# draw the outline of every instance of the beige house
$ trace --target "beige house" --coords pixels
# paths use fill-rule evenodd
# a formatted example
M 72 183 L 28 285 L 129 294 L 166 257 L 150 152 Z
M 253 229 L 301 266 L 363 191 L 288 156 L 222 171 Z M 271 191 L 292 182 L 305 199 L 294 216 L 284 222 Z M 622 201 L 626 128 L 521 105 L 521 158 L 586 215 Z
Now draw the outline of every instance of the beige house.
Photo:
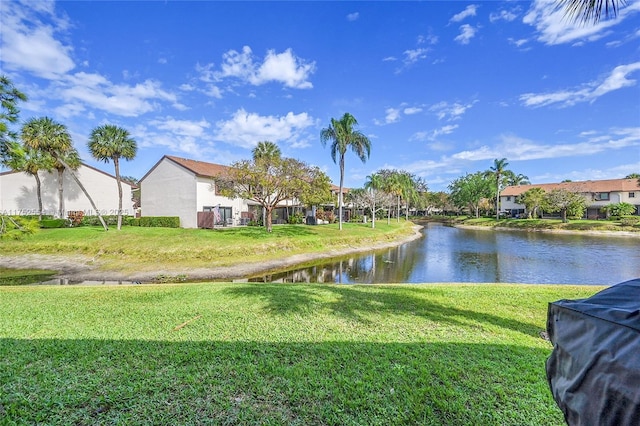
M 11 215 L 38 215 L 37 185 L 34 176 L 22 172 L 9 171 L 0 173 L 0 213 Z M 119 198 L 116 180 L 115 176 L 83 163 L 75 173 L 103 215 L 117 215 Z M 68 171 L 64 171 L 63 179 L 64 218 L 70 211 L 81 211 L 86 215 L 97 215 L 87 198 Z M 41 171 L 38 174 L 41 181 L 41 192 L 43 207 L 43 214 L 48 215 L 58 216 L 59 201 L 58 194 L 58 171 L 51 172 Z M 135 187 L 123 181 L 123 214 L 132 216 L 135 212 L 132 197 L 132 192 Z
M 556 189 L 562 189 L 574 192 L 581 193 L 585 198 L 587 202 L 586 218 L 595 218 L 602 217 L 601 208 L 609 204 L 628 203 L 636 206 L 636 214 L 640 216 L 640 185 L 637 179 L 611 179 L 608 180 L 569 182 L 513 186 L 506 187 L 500 194 L 500 202 L 501 210 L 512 216 L 525 213 L 525 206 L 516 202 L 517 197 L 532 188 L 541 188 L 547 192 L 550 192 Z

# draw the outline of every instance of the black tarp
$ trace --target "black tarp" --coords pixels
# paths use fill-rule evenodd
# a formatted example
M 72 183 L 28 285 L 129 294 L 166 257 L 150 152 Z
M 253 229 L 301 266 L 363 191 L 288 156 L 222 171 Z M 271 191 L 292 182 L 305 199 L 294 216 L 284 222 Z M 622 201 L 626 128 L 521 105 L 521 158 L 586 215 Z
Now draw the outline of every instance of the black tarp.
M 547 331 L 554 348 L 546 363 L 546 372 L 553 397 L 564 414 L 566 422 L 571 426 L 578 425 L 610 426 L 640 425 L 640 278 L 609 287 L 586 299 L 558 301 L 548 304 Z

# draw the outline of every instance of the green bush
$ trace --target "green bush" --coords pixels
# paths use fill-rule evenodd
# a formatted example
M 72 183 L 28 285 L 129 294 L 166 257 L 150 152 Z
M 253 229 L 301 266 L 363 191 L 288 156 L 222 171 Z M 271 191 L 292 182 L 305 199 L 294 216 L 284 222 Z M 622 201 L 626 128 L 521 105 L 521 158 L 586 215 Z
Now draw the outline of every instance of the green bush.
M 300 212 L 296 213 L 293 213 L 293 214 L 289 216 L 288 221 L 289 224 L 300 224 L 304 223 L 304 215 Z
M 64 219 L 60 218 L 61 219 L 44 219 L 39 222 L 40 229 L 41 228 L 49 229 L 54 228 L 64 228 L 68 227 L 72 224 L 71 223 L 68 219 Z
M 130 226 L 151 227 L 180 228 L 180 221 L 179 217 L 175 216 L 160 216 L 156 217 L 148 216 L 144 216 L 139 218 L 128 217 L 126 221 L 122 221 Z
M 0 215 L 0 239 L 8 239 L 19 240 L 23 238 L 24 236 L 36 233 L 40 227 L 37 219 L 29 219 L 18 216 L 12 216 Z
M 626 226 L 634 226 L 640 224 L 640 216 L 624 216 L 626 217 L 621 217 L 620 220 L 621 225 Z
M 84 216 L 78 226 L 102 226 L 98 216 Z M 103 215 L 102 217 L 105 222 L 108 226 L 117 226 L 117 215 Z M 123 215 L 123 223 L 125 223 L 124 220 L 125 217 Z

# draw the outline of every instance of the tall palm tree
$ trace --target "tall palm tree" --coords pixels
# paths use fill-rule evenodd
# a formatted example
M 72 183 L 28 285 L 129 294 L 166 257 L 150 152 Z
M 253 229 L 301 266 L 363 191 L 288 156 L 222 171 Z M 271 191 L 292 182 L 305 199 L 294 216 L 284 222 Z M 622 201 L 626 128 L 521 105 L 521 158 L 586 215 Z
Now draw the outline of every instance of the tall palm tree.
M 53 168 L 57 169 L 58 177 L 59 216 L 64 219 L 65 209 L 63 187 L 65 164 L 72 170 L 77 171 L 81 164 L 81 161 L 78 153 L 76 149 L 72 149 L 60 155 L 62 160 L 55 160 Z
M 12 141 L 6 143 L 7 154 L 3 159 L 2 164 L 15 171 L 24 172 L 34 177 L 36 181 L 36 192 L 38 203 L 38 212 L 39 220 L 42 220 L 42 210 L 43 212 L 41 182 L 38 172 L 41 170 L 50 171 L 53 167 L 53 158 L 47 154 L 26 147 L 16 142 Z
M 616 17 L 621 6 L 626 6 L 626 0 L 557 0 L 557 5 L 565 10 L 565 16 L 572 18 L 574 22 L 581 22 L 584 24 L 591 22 L 596 25 L 601 19 L 604 13 L 604 18 Z
M 253 160 L 280 158 L 281 156 L 281 151 L 277 144 L 269 141 L 260 141 L 252 151 Z
M 19 118 L 19 109 L 17 105 L 19 101 L 27 101 L 27 96 L 16 88 L 8 77 L 4 75 L 0 75 L 0 160 L 4 160 L 6 156 L 10 156 L 10 148 L 9 143 L 17 140 L 17 134 L 9 129 L 9 123 L 16 123 Z
M 117 220 L 117 229 L 120 230 L 122 222 L 122 200 L 123 194 L 119 166 L 120 158 L 127 160 L 131 160 L 136 157 L 137 149 L 137 143 L 130 135 L 128 131 L 120 127 L 113 125 L 105 125 L 94 128 L 91 134 L 88 143 L 88 147 L 91 154 L 95 159 L 102 161 L 106 163 L 112 160 L 114 164 L 119 197 Z
M 499 199 L 502 185 L 503 177 L 506 175 L 512 174 L 513 173 L 505 168 L 509 165 L 506 158 L 500 159 L 494 159 L 494 164 L 485 174 L 488 176 L 493 177 L 496 187 L 496 220 L 500 219 L 499 218 Z
M 517 174 L 517 176 L 514 172 L 508 171 L 505 174 L 506 180 L 506 184 L 509 186 L 515 186 L 526 185 L 530 184 L 530 182 L 528 176 L 521 174 Z
M 324 147 L 327 141 L 332 141 L 331 146 L 331 155 L 334 162 L 340 165 L 340 179 L 338 199 L 339 211 L 339 229 L 342 230 L 343 214 L 342 216 L 343 204 L 344 164 L 344 159 L 347 149 L 350 148 L 360 159 L 364 163 L 370 157 L 371 141 L 361 132 L 353 128 L 358 124 L 357 121 L 350 113 L 346 113 L 338 120 L 332 118 L 330 126 L 321 130 L 320 137 Z
M 29 119 L 22 127 L 21 137 L 25 146 L 35 150 L 38 150 L 49 154 L 69 171 L 72 177 L 86 196 L 97 215 L 105 231 L 109 230 L 98 208 L 86 189 L 70 165 L 66 163 L 65 156 L 76 149 L 72 145 L 71 137 L 66 127 L 48 117 L 42 117 Z

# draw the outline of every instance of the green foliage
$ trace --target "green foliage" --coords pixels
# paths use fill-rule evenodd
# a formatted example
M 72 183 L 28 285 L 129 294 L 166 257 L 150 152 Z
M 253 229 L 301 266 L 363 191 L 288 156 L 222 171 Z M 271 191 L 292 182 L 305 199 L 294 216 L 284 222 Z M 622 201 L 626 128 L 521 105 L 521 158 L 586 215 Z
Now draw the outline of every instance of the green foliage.
M 17 216 L 0 215 L 0 239 L 6 239 L 19 240 L 28 235 L 36 233 L 39 228 L 37 219 L 33 219 Z
M 475 216 L 479 218 L 479 212 L 481 201 L 492 197 L 494 192 L 494 188 L 491 177 L 486 173 L 481 172 L 477 172 L 473 174 L 468 174 L 453 181 L 449 186 L 451 200 L 453 204 L 460 208 L 468 207 Z
M 44 219 L 39 222 L 39 224 L 40 228 L 47 229 L 62 228 L 66 228 L 71 226 L 71 221 L 67 219 L 59 218 L 55 219 Z
M 536 218 L 538 215 L 538 210 L 544 210 L 546 203 L 546 194 L 543 188 L 535 187 L 528 190 L 520 195 L 516 199 L 516 203 L 525 205 L 525 208 L 529 218 Z
M 99 216 L 83 216 L 81 221 L 78 226 L 102 226 Z M 103 215 L 102 218 L 106 224 L 112 226 L 117 224 L 117 215 Z
M 631 215 L 636 212 L 636 207 L 632 204 L 622 202 L 624 203 L 618 203 L 610 204 L 601 208 L 602 212 L 606 213 L 607 216 L 616 217 Z
M 565 189 L 557 189 L 546 194 L 546 209 L 552 212 L 560 212 L 563 222 L 566 222 L 568 218 L 579 218 L 583 217 L 587 207 L 587 203 L 585 198 L 580 193 L 569 191 Z
M 26 95 L 19 91 L 8 77 L 4 75 L 0 75 L 0 164 L 3 164 L 8 153 L 8 144 L 17 140 L 17 134 L 10 129 L 9 124 L 18 122 L 19 114 L 18 102 L 27 100 Z
M 139 218 L 129 217 L 124 218 L 123 223 L 130 226 L 149 227 L 177 228 L 181 227 L 180 226 L 180 218 L 176 216 L 160 216 L 156 217 L 148 216 L 144 216 Z
M 305 218 L 304 214 L 300 212 L 296 212 L 296 213 L 291 214 L 288 219 L 288 223 L 291 224 L 303 224 Z
M 626 217 L 621 217 L 620 220 L 621 225 L 626 226 L 635 226 L 640 224 L 640 216 L 624 216 Z

